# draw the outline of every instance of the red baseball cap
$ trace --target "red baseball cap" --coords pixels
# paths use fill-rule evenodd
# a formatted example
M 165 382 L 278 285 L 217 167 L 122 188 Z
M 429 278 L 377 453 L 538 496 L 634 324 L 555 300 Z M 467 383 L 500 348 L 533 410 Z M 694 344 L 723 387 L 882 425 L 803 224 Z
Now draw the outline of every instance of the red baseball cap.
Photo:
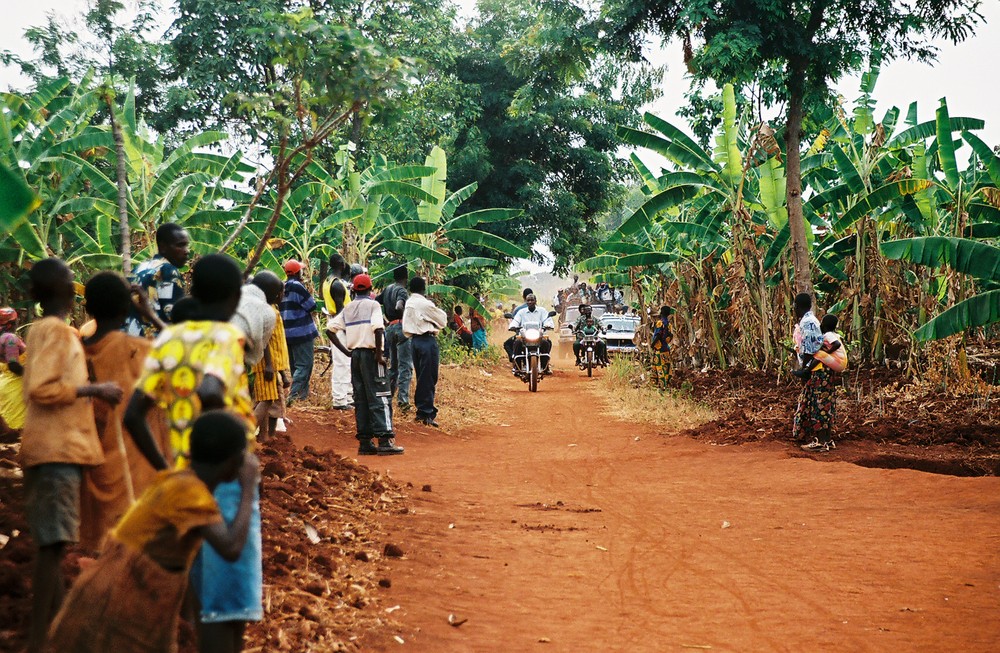
M 290 275 L 298 273 L 306 267 L 300 262 L 293 259 L 288 261 L 284 264 L 283 268 L 286 273 Z
M 363 291 L 373 289 L 371 277 L 367 274 L 358 274 L 353 279 L 353 286 L 355 290 Z
M 16 319 L 18 316 L 16 310 L 10 307 L 4 307 L 0 309 L 0 326 L 5 325 Z

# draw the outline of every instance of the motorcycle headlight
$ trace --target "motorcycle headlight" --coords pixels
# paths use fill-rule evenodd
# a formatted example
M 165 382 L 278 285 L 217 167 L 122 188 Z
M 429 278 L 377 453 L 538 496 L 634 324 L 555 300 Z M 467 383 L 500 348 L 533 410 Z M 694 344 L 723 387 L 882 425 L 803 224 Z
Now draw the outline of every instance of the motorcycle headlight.
M 531 345 L 538 344 L 541 338 L 541 330 L 533 328 L 528 328 L 530 329 L 525 329 L 523 336 L 526 343 Z

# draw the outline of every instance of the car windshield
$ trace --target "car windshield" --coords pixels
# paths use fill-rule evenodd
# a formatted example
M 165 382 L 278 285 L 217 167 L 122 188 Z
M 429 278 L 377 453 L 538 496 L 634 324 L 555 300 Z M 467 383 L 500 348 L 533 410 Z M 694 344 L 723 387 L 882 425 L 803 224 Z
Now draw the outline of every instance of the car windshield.
M 637 326 L 637 320 L 623 316 L 604 316 L 601 321 L 605 328 L 609 332 L 619 332 L 634 333 Z

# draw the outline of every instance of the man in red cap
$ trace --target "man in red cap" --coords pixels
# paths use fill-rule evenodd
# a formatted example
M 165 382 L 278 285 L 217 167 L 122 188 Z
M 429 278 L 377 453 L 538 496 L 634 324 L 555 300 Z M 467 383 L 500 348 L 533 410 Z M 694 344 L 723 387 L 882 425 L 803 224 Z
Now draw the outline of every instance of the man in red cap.
M 332 343 L 338 350 L 351 357 L 351 368 L 357 435 L 359 442 L 358 455 L 395 455 L 404 453 L 403 447 L 396 446 L 392 426 L 391 389 L 384 356 L 384 321 L 380 305 L 371 297 L 372 281 L 368 274 L 359 274 L 353 278 L 354 300 L 347 304 L 342 311 L 328 323 Z M 379 443 L 372 443 L 376 437 Z
M 283 267 L 287 277 L 284 287 L 284 298 L 280 306 L 280 311 L 286 338 L 292 374 L 292 385 L 289 391 L 289 401 L 303 399 L 308 396 L 314 356 L 314 341 L 319 335 L 313 316 L 316 306 L 315 300 L 302 282 L 303 263 L 293 259 L 286 262 Z

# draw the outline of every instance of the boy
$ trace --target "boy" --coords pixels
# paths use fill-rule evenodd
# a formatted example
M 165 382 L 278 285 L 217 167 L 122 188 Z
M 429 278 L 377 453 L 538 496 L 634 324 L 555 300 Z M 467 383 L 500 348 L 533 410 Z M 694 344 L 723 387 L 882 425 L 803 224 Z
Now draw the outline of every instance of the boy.
M 105 462 L 85 471 L 81 494 L 81 546 L 89 552 L 99 552 L 105 534 L 118 522 L 135 500 L 156 477 L 156 471 L 140 453 L 130 438 L 125 438 L 122 430 L 123 404 L 112 407 L 98 402 L 94 407 L 95 423 Z M 161 330 L 163 325 L 144 299 L 139 306 L 134 306 L 131 290 L 124 278 L 114 272 L 100 272 L 90 279 L 85 286 L 85 307 L 94 320 L 91 335 L 82 338 L 91 382 L 113 382 L 121 388 L 133 388 L 142 371 L 151 343 L 145 338 L 129 335 L 122 330 L 130 309 Z M 169 446 L 165 428 L 157 428 L 157 444 L 162 448 Z M 154 422 L 159 426 L 165 426 L 162 417 Z
M 237 558 L 246 542 L 256 487 L 259 482 L 259 463 L 253 455 L 245 452 L 247 441 L 244 421 L 224 411 L 208 411 L 196 420 L 191 433 L 191 464 L 189 469 L 162 472 L 113 530 L 99 560 L 83 570 L 52 626 L 46 650 L 52 652 L 175 651 L 178 617 L 187 582 L 188 570 L 203 540 L 227 559 Z M 226 525 L 211 492 L 218 484 L 238 479 L 241 490 L 240 504 L 232 524 Z
M 403 453 L 404 449 L 395 445 L 392 426 L 391 393 L 384 355 L 384 321 L 379 304 L 370 297 L 372 282 L 368 275 L 360 274 L 353 278 L 353 288 L 356 294 L 355 299 L 346 305 L 342 311 L 327 323 L 331 342 L 338 350 L 351 359 L 351 375 L 355 404 L 356 436 L 359 442 L 358 455 L 394 455 Z M 373 438 L 378 438 L 378 446 L 372 443 Z M 338 335 L 342 331 L 344 336 L 343 343 Z
M 847 366 L 847 351 L 843 348 L 840 336 L 836 332 L 838 318 L 832 314 L 826 314 L 820 324 L 820 328 L 823 333 L 823 343 L 819 351 L 804 362 L 802 369 L 791 371 L 792 374 L 805 381 L 809 379 L 813 370 L 822 364 L 837 372 L 843 372 Z
M 23 381 L 27 409 L 20 454 L 24 477 L 27 518 L 32 537 L 37 547 L 32 583 L 33 597 L 28 649 L 32 653 L 40 650 L 50 623 L 62 602 L 64 587 L 61 565 L 67 544 L 78 541 L 80 520 L 80 490 L 84 467 L 102 464 L 103 456 L 94 421 L 92 397 L 113 405 L 122 400 L 122 389 L 112 382 L 89 384 L 83 348 L 75 331 L 65 323 L 72 309 L 75 295 L 72 272 L 61 259 L 49 258 L 35 264 L 28 273 L 31 297 L 41 306 L 43 318 L 34 323 L 28 335 L 27 347 L 32 353 L 25 365 Z
M 273 272 L 263 271 L 254 276 L 251 283 L 262 290 L 275 315 L 275 327 L 271 334 L 261 359 L 253 368 L 254 377 L 252 398 L 256 403 L 254 407 L 254 415 L 259 428 L 258 440 L 265 441 L 273 436 L 284 404 L 282 395 L 291 385 L 290 363 L 285 333 L 278 306 L 282 301 L 284 290 L 281 280 Z M 280 387 L 276 374 L 281 377 Z

